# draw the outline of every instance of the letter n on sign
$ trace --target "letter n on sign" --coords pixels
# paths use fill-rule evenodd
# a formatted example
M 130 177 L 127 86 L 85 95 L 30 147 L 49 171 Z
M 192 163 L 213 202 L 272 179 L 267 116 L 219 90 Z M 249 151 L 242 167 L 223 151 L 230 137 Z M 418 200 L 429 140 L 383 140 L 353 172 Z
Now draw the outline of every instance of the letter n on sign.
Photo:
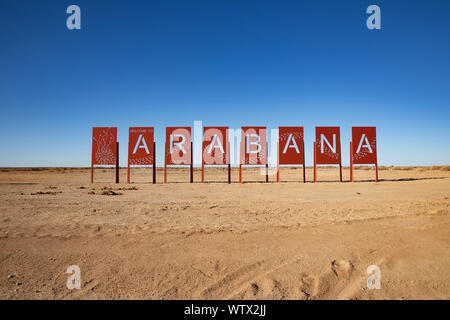
M 316 167 L 319 164 L 328 165 L 335 164 L 339 165 L 340 169 L 340 180 L 342 183 L 342 173 L 341 156 L 340 133 L 340 127 L 316 127 L 316 135 L 314 145 L 314 182 L 318 181 L 317 180 Z
M 155 165 L 154 135 L 154 127 L 130 127 L 129 130 L 128 157 L 128 183 L 130 183 L 130 172 L 129 167 L 135 165 Z M 155 173 L 154 175 L 154 181 L 155 179 Z

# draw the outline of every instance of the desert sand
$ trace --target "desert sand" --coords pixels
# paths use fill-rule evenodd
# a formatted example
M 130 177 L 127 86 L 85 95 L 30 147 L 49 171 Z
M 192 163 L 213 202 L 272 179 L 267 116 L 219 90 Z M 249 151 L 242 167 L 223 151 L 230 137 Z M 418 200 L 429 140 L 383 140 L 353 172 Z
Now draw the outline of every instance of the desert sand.
M 338 183 L 338 168 L 319 168 L 319 183 L 311 183 L 312 169 L 307 169 L 307 183 L 301 183 L 301 168 L 281 168 L 281 183 L 265 182 L 257 168 L 244 168 L 244 184 L 238 184 L 238 169 L 233 168 L 233 184 L 227 184 L 227 171 L 220 168 L 207 168 L 204 184 L 200 183 L 200 171 L 196 168 L 193 185 L 189 183 L 188 169 L 171 168 L 168 174 L 169 184 L 162 184 L 162 170 L 158 168 L 158 184 L 151 184 L 152 172 L 150 168 L 132 168 L 132 183 L 113 184 L 114 170 L 98 168 L 95 172 L 96 184 L 90 185 L 90 168 L 53 168 L 49 169 L 0 169 L 0 299 L 450 299 L 450 172 L 441 168 L 386 168 L 379 172 L 380 182 L 374 183 L 374 170 L 355 170 L 355 183 L 348 182 L 348 169 L 344 169 L 344 183 Z M 66 269 L 71 265 L 78 265 L 81 270 L 81 289 L 68 290 Z M 381 288 L 377 290 L 366 288 L 367 268 L 375 264 L 381 269 Z M 121 169 L 121 181 L 126 183 L 126 169 Z

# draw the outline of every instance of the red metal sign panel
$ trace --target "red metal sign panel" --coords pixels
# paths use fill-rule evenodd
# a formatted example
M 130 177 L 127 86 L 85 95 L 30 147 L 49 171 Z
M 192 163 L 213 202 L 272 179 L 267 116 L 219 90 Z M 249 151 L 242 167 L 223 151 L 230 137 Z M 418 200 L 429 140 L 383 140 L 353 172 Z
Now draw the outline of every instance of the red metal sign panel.
M 303 127 L 279 127 L 279 146 L 278 144 L 279 164 L 281 165 L 289 165 L 304 164 L 304 131 Z
M 266 135 L 267 131 L 266 127 L 241 127 L 240 159 L 240 163 L 244 165 L 263 165 L 267 164 L 267 139 Z
M 353 156 L 353 164 L 377 164 L 376 138 L 376 127 L 352 127 L 352 134 Z
M 93 127 L 92 153 L 92 165 L 115 165 L 117 156 L 117 127 Z
M 191 164 L 191 127 L 166 127 L 165 160 L 167 165 L 187 165 Z
M 317 164 L 340 164 L 341 160 L 340 130 L 340 127 L 316 127 L 316 158 Z
M 203 164 L 210 165 L 224 165 L 229 164 L 229 155 L 228 132 L 228 127 L 204 127 L 203 132 L 203 139 L 202 158 Z
M 129 165 L 153 165 L 154 161 L 154 147 L 153 143 L 154 139 L 154 127 L 130 127 L 129 130 L 128 158 Z

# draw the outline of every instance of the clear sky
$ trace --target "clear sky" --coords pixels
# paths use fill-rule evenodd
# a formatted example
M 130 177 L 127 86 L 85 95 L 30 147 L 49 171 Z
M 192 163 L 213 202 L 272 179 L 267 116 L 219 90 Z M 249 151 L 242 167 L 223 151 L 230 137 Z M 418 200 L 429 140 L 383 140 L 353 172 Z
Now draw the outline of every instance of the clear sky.
M 312 164 L 312 146 L 315 126 L 340 126 L 344 166 L 349 162 L 348 145 L 352 126 L 377 126 L 379 164 L 385 165 L 417 165 L 450 164 L 450 0 L 394 1 L 364 0 L 316 1 L 209 0 L 157 1 L 115 1 L 83 0 L 31 1 L 1 0 L 0 8 L 0 166 L 90 166 L 92 126 L 117 126 L 121 152 L 121 166 L 127 163 L 128 126 L 154 126 L 158 150 L 157 157 L 161 161 L 166 126 L 193 126 L 195 120 L 201 120 L 205 126 L 224 125 L 234 129 L 244 125 L 265 125 L 269 128 L 300 125 L 305 127 L 306 156 L 307 166 Z M 66 26 L 66 7 L 75 3 L 81 7 L 81 30 L 68 30 Z M 366 9 L 371 3 L 381 7 L 381 30 L 368 30 Z

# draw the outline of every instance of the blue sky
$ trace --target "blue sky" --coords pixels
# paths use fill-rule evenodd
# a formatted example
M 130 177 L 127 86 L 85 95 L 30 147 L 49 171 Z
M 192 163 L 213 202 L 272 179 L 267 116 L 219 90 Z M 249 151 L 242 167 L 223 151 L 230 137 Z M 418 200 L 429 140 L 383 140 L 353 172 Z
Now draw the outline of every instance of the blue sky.
M 306 156 L 307 166 L 312 164 L 312 146 L 315 126 L 340 126 L 344 165 L 349 165 L 348 145 L 352 126 L 377 126 L 379 164 L 385 165 L 418 165 L 449 164 L 450 148 L 450 0 L 421 1 L 363 1 L 355 0 L 333 1 L 240 1 L 236 0 L 180 1 L 61 1 L 21 1 L 5 0 L 0 2 L 0 166 L 90 166 L 92 126 L 117 126 L 121 151 L 121 165 L 127 164 L 128 126 L 154 126 L 158 150 L 157 157 L 161 162 L 165 126 L 193 126 L 195 120 L 202 120 L 205 126 L 224 125 L 234 129 L 244 125 L 265 125 L 269 128 L 300 125 L 305 127 Z M 67 30 L 66 25 L 66 7 L 75 3 L 81 7 L 81 30 Z M 368 30 L 366 8 L 374 3 L 381 8 L 381 30 Z

